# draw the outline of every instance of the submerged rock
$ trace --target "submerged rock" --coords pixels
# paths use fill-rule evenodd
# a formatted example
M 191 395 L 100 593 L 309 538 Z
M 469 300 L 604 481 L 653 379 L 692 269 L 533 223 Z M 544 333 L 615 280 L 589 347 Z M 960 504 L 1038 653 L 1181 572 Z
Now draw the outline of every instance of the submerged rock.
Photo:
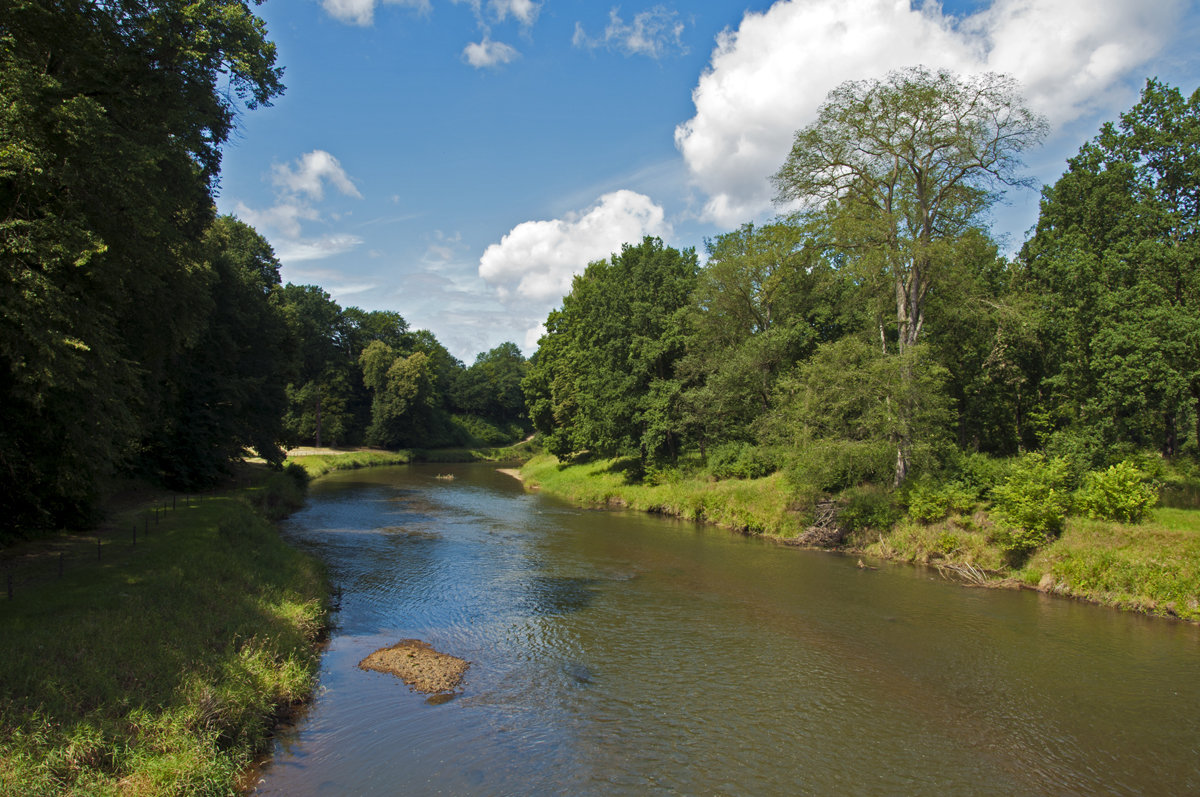
M 428 644 L 419 640 L 408 639 L 375 651 L 358 663 L 359 668 L 392 674 L 400 678 L 414 690 L 428 694 L 447 693 L 457 689 L 470 663 L 454 656 L 436 651 Z

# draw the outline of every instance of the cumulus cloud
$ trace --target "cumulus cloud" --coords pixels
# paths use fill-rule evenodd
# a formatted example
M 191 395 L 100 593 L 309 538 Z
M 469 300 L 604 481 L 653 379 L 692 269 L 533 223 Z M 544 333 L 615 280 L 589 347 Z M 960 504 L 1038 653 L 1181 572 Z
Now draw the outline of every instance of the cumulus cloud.
M 331 16 L 345 23 L 366 26 L 372 25 L 374 20 L 374 10 L 380 0 L 322 0 L 322 6 Z M 429 0 L 381 0 L 385 3 L 410 7 L 422 12 L 428 12 L 431 8 Z
M 497 288 L 502 298 L 514 297 L 541 301 L 559 299 L 570 291 L 572 276 L 582 272 L 589 262 L 607 257 L 620 250 L 621 244 L 638 242 L 646 235 L 666 236 L 670 234 L 663 208 L 644 195 L 628 190 L 620 190 L 603 196 L 584 212 L 567 214 L 563 219 L 525 222 L 517 225 L 496 244 L 489 246 L 480 259 L 479 276 Z
M 747 12 L 737 30 L 725 30 L 718 38 L 709 65 L 692 94 L 696 115 L 676 128 L 675 140 L 696 186 L 709 196 L 701 216 L 709 221 L 728 227 L 768 211 L 774 194 L 768 178 L 783 164 L 795 131 L 813 120 L 828 91 L 845 80 L 882 77 L 888 70 L 919 64 L 966 73 L 989 71 L 1010 73 L 1022 83 L 1027 102 L 1057 127 L 1110 104 L 1126 88 L 1123 81 L 1163 48 L 1182 12 L 1183 0 L 1131 4 L 1125 0 L 994 0 L 991 6 L 963 19 L 944 14 L 936 2 L 915 7 L 905 0 L 780 0 L 763 13 Z
M 468 44 L 463 50 L 462 57 L 465 62 L 476 68 L 492 68 L 509 63 L 519 57 L 520 53 L 513 47 L 505 43 L 492 40 L 486 35 L 480 42 Z
M 588 36 L 581 23 L 576 23 L 572 42 L 574 46 L 590 49 L 605 47 L 623 52 L 627 55 L 642 55 L 657 59 L 672 51 L 683 53 L 688 52 L 682 41 L 684 25 L 678 18 L 678 13 L 660 5 L 636 14 L 632 22 L 627 23 L 619 16 L 619 8 L 610 9 L 610 21 L 602 36 L 595 38 Z

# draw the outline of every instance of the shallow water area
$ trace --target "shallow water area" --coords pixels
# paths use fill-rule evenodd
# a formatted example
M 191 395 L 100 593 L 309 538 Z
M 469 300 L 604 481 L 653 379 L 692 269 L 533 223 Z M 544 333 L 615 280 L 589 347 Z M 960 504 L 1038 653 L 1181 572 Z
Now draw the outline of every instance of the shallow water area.
M 630 512 L 583 509 L 531 492 L 490 465 L 396 466 L 334 474 L 314 483 L 308 507 L 285 522 L 286 537 L 324 559 L 343 595 L 314 705 L 296 725 L 280 734 L 272 761 L 261 772 L 256 794 L 898 794 L 1200 794 L 1200 627 L 1023 592 L 965 589 L 926 570 L 882 564 L 878 570 L 859 569 L 854 558 L 781 547 L 717 529 Z M 356 668 L 368 653 L 403 639 L 418 639 L 471 663 L 457 698 L 429 700 L 392 676 Z

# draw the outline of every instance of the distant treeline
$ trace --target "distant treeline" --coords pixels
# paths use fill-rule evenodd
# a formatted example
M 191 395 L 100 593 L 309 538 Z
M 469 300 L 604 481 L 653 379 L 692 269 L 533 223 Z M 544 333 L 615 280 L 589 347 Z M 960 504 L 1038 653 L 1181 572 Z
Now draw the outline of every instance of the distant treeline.
M 863 484 L 895 487 L 922 473 L 952 479 L 977 452 L 1004 456 L 1036 450 L 1082 474 L 1141 452 L 1197 454 L 1200 423 L 1200 98 L 1150 79 L 1136 105 L 1083 146 L 1056 184 L 1044 188 L 1038 224 L 1015 258 L 1003 257 L 988 228 L 988 213 L 1006 188 L 1021 185 L 1020 155 L 1041 140 L 1046 125 L 1023 106 L 1016 85 L 1000 75 L 962 77 L 918 68 L 840 87 L 829 96 L 817 120 L 797 133 L 793 150 L 774 179 L 781 200 L 798 203 L 799 211 L 765 225 L 749 224 L 707 242 L 706 262 L 650 237 L 586 268 L 547 323 L 526 387 L 531 419 L 558 457 L 633 457 L 643 474 L 670 479 L 670 470 L 698 458 L 713 476 L 757 476 L 785 468 L 803 491 L 833 492 Z
M 239 112 L 268 104 L 285 89 L 262 23 L 244 0 L 209 0 L 199 3 L 69 0 L 14 0 L 0 10 L 0 512 L 5 520 L 0 539 L 93 518 L 104 481 L 113 475 L 143 475 L 186 489 L 209 485 L 249 447 L 274 465 L 282 460 L 281 444 L 458 444 L 517 435 L 524 415 L 518 386 L 528 364 L 513 344 L 502 345 L 466 369 L 427 332 L 410 331 L 400 315 L 341 308 L 316 286 L 281 286 L 278 263 L 268 243 L 249 226 L 213 210 L 221 157 Z

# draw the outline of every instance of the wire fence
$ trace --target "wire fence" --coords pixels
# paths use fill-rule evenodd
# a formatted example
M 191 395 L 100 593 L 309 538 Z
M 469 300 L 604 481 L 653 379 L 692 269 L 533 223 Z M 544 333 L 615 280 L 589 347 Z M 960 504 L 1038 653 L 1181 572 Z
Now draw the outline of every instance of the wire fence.
M 11 600 L 23 591 L 51 582 L 79 569 L 126 561 L 151 544 L 165 531 L 163 524 L 178 510 L 202 505 L 205 499 L 204 494 L 175 494 L 125 514 L 122 521 L 109 523 L 88 534 L 62 536 L 37 543 L 31 548 L 20 546 L 7 552 L 0 552 L 0 598 Z

